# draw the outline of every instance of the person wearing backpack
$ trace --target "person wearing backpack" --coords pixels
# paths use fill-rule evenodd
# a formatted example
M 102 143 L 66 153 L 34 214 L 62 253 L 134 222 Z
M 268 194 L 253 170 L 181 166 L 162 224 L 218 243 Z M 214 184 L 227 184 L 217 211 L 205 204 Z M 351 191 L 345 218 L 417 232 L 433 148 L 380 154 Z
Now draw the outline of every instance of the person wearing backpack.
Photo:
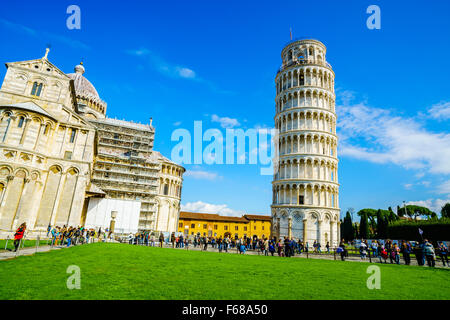
M 408 242 L 403 242 L 401 248 L 401 252 L 405 261 L 405 265 L 410 265 L 410 261 L 411 261 L 410 257 L 411 249 L 411 244 Z
M 439 256 L 440 256 L 442 260 L 443 266 L 449 266 L 448 255 L 448 249 L 443 242 L 440 242 L 438 248 Z
M 424 250 L 424 254 L 426 258 L 427 263 L 429 267 L 435 267 L 435 253 L 433 245 L 425 239 Z
M 336 252 L 340 254 L 342 262 L 343 261 L 345 261 L 346 252 L 345 245 L 343 241 L 342 240 L 339 246 L 336 251 Z
M 382 259 L 384 259 L 384 263 L 387 263 L 388 253 L 383 245 L 381 247 L 381 251 L 379 257 L 380 263 L 382 263 Z

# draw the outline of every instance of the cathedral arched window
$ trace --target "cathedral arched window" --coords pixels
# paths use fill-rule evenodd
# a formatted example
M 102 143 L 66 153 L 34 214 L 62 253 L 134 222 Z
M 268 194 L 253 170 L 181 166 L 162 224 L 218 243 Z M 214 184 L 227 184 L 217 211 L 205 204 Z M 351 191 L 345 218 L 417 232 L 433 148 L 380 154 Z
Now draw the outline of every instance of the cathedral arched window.
M 166 195 L 168 195 L 168 191 L 169 187 L 168 184 L 165 184 L 164 186 L 164 190 L 163 194 Z
M 44 131 L 44 135 L 47 135 L 49 131 L 50 126 L 48 123 L 45 127 Z
M 23 122 L 24 124 L 25 118 L 22 116 L 19 118 L 18 127 L 21 128 L 23 127 Z
M 73 143 L 75 139 L 76 133 L 76 129 L 72 128 L 71 130 L 70 143 Z
M 34 82 L 33 85 L 31 93 L 31 95 L 36 96 L 40 96 L 42 89 L 43 85 L 42 83 Z

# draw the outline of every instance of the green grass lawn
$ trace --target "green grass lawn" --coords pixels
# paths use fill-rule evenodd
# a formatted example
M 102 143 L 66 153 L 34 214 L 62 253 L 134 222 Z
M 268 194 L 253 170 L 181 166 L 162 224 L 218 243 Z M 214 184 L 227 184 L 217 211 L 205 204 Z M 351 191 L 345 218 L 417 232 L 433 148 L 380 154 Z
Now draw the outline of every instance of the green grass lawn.
M 366 285 L 368 263 L 333 261 L 314 259 L 269 257 L 155 248 L 118 244 L 96 243 L 27 256 L 21 256 L 15 259 L 0 262 L 0 299 L 201 299 L 379 299 L 448 299 L 450 295 L 450 270 L 411 266 L 377 264 L 381 270 L 381 290 L 369 290 Z M 66 272 L 68 265 L 78 265 L 81 270 L 81 290 L 68 290 L 65 284 L 69 276 Z

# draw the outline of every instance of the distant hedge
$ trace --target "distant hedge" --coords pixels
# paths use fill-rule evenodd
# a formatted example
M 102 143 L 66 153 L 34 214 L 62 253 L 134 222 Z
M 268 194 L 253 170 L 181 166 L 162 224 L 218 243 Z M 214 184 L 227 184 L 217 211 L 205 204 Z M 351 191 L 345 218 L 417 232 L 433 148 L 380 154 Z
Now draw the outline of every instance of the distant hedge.
M 438 240 L 449 241 L 450 239 L 450 218 L 442 218 L 438 220 L 428 220 L 406 221 L 401 221 L 401 220 L 389 223 L 387 230 L 387 238 L 391 239 L 402 240 L 422 240 L 418 230 L 420 228 L 423 232 L 423 238 L 432 241 L 440 241 Z

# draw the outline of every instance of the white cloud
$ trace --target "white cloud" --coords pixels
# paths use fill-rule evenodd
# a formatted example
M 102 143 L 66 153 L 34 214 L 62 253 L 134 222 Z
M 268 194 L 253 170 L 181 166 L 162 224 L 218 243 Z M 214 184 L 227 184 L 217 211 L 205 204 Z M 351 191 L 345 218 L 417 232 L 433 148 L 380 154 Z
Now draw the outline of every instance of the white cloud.
M 211 180 L 215 180 L 221 178 L 217 173 L 200 170 L 187 170 L 185 174 L 183 175 L 186 177 L 191 177 L 195 179 Z
M 140 49 L 130 50 L 125 51 L 130 55 L 143 56 L 150 54 L 150 51 L 148 49 L 144 48 Z
M 450 203 L 450 198 L 446 199 L 430 199 L 426 200 L 410 201 L 406 202 L 406 205 L 416 205 L 425 207 L 438 214 L 440 214 L 441 210 L 441 209 L 446 203 Z
M 408 190 L 410 190 L 412 188 L 413 184 L 404 184 L 404 188 Z
M 213 114 L 211 117 L 211 121 L 214 122 L 220 123 L 221 127 L 224 128 L 233 128 L 240 125 L 239 121 L 238 120 L 234 118 L 224 117 L 220 117 L 217 115 Z
M 181 204 L 181 210 L 184 211 L 202 213 L 212 213 L 221 215 L 226 216 L 241 216 L 246 213 L 243 211 L 235 210 L 230 208 L 225 204 L 213 204 L 200 201 L 195 202 L 190 202 L 185 204 Z
M 180 66 L 169 63 L 163 59 L 153 52 L 146 48 L 140 48 L 138 49 L 126 50 L 125 52 L 128 54 L 140 57 L 146 58 L 149 64 L 158 71 L 162 74 L 170 77 L 197 80 L 199 80 L 196 75 L 196 74 L 192 69 L 182 66 Z
M 195 72 L 192 70 L 191 69 L 182 67 L 183 68 L 177 67 L 176 70 L 178 73 L 180 77 L 185 78 L 195 78 L 196 76 Z
M 432 173 L 450 174 L 450 133 L 434 133 L 428 131 L 412 118 L 396 116 L 389 110 L 369 107 L 362 103 L 353 105 L 344 105 L 337 108 L 339 115 L 337 124 L 340 140 L 340 155 L 365 160 L 376 163 L 393 163 L 409 169 L 419 169 Z
M 450 102 L 441 102 L 439 103 L 434 105 L 430 108 L 428 112 L 430 117 L 434 119 L 441 120 L 446 120 L 450 119 Z
M 445 182 L 438 187 L 438 192 L 441 194 L 449 194 L 450 196 L 450 181 L 447 181 Z

